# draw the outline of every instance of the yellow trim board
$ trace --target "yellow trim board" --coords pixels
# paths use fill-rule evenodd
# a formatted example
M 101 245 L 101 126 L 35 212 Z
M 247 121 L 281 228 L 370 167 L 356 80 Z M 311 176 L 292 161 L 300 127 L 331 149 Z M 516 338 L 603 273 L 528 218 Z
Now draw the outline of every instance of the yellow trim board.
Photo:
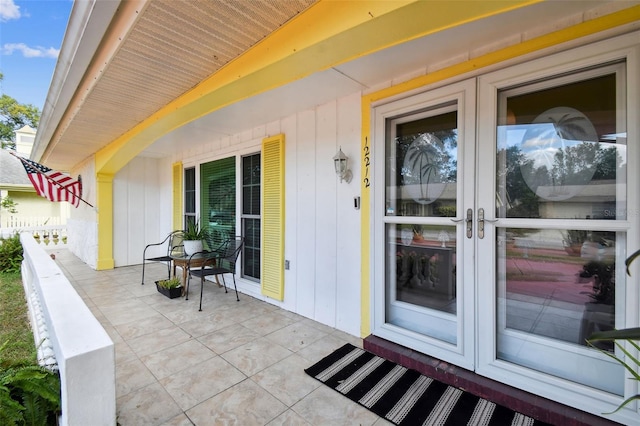
M 173 204 L 172 218 L 173 228 L 175 230 L 183 229 L 182 219 L 183 211 L 183 169 L 182 162 L 177 162 L 172 165 L 173 181 L 172 184 L 173 188 L 172 192 Z
M 362 150 L 361 161 L 363 179 L 361 183 L 361 254 L 362 258 L 361 267 L 361 337 L 365 337 L 371 334 L 372 299 L 371 294 L 371 244 L 370 233 L 372 224 L 370 207 L 371 199 L 370 187 L 365 180 L 367 176 L 366 167 L 369 162 L 366 153 L 371 147 L 371 112 L 373 103 L 439 82 L 457 77 L 525 55 L 634 22 L 640 21 L 640 6 L 636 6 L 591 20 L 535 38 L 523 42 L 440 70 L 363 96 L 361 100 L 361 124 L 362 128 L 361 143 Z

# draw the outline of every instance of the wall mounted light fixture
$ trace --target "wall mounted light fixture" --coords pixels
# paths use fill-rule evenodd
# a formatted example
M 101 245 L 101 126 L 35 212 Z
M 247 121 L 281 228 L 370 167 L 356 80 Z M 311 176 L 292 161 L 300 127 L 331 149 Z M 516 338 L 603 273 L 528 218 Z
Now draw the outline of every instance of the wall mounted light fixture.
M 340 178 L 340 182 L 345 181 L 348 183 L 352 180 L 352 173 L 350 169 L 348 169 L 348 157 L 344 154 L 340 148 L 337 154 L 333 158 L 335 169 L 336 175 Z

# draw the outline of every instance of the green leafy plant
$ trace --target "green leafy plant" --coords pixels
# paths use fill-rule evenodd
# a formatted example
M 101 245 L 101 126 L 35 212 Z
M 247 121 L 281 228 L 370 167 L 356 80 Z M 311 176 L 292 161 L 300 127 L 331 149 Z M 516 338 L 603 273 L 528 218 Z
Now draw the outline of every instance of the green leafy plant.
M 630 351 L 626 349 L 622 342 L 626 341 L 636 352 L 640 350 L 640 345 L 636 342 L 640 340 L 640 327 L 612 330 L 593 333 L 587 340 L 588 344 L 622 365 L 632 376 L 633 380 L 640 381 L 640 375 L 635 371 L 640 365 L 640 361 Z M 624 359 L 617 356 L 613 353 L 599 348 L 595 344 L 600 341 L 614 342 L 615 346 L 625 355 Z M 615 410 L 608 414 L 615 413 L 632 401 L 640 399 L 640 394 L 636 394 L 628 398 L 619 405 Z M 630 276 L 629 266 L 636 258 L 640 256 L 640 249 L 626 259 L 625 263 L 626 269 L 626 273 Z
M 0 208 L 4 209 L 10 213 L 14 214 L 18 212 L 17 207 L 18 203 L 16 203 L 13 199 L 8 196 L 4 197 L 5 198 L 0 197 Z
M 11 426 L 16 425 L 31 425 L 36 426 L 57 424 L 57 417 L 61 408 L 60 383 L 59 374 L 39 366 L 22 364 L 0 369 L 0 424 Z M 0 355 L 7 344 L 7 342 L 0 347 Z
M 0 238 L 0 273 L 8 273 L 19 272 L 23 257 L 23 249 L 21 244 L 19 235 L 17 233 L 7 238 Z
M 165 280 L 161 280 L 157 281 L 158 286 L 162 287 L 163 288 L 170 289 L 177 288 L 181 286 L 181 282 L 179 278 L 175 277 Z
M 187 226 L 182 237 L 187 241 L 202 240 L 206 237 L 206 230 L 202 227 L 200 225 L 198 220 L 190 220 L 187 222 Z

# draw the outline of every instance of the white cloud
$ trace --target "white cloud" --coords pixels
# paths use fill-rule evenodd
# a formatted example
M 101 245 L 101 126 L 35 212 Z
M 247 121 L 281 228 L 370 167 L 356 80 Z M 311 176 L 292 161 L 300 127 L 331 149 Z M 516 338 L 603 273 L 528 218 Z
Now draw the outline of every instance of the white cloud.
M 14 0 L 0 0 L 0 22 L 6 22 L 12 19 L 17 19 L 21 17 L 20 7 L 14 4 Z
M 12 55 L 14 51 L 22 52 L 22 55 L 27 58 L 33 58 L 37 57 L 44 58 L 52 58 L 57 59 L 59 53 L 59 49 L 52 48 L 46 48 L 38 46 L 36 47 L 30 47 L 23 43 L 8 43 L 3 45 L 1 51 L 3 55 Z M 1 2 L 6 0 L 0 0 Z

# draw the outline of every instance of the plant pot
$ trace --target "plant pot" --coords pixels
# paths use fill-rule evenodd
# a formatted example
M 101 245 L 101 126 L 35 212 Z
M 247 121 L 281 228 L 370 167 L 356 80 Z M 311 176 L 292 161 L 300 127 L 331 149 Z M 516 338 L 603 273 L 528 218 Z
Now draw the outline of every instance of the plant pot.
M 185 255 L 189 256 L 195 253 L 200 252 L 203 250 L 203 245 L 202 240 L 185 240 L 184 242 L 183 240 Z
M 158 281 L 156 281 L 156 285 L 157 291 L 169 298 L 171 299 L 181 297 L 182 295 L 182 286 L 173 288 L 168 288 L 162 287 L 158 285 Z
M 564 247 L 565 250 L 569 255 L 574 256 L 580 256 L 583 244 L 581 242 L 580 244 L 566 245 Z

